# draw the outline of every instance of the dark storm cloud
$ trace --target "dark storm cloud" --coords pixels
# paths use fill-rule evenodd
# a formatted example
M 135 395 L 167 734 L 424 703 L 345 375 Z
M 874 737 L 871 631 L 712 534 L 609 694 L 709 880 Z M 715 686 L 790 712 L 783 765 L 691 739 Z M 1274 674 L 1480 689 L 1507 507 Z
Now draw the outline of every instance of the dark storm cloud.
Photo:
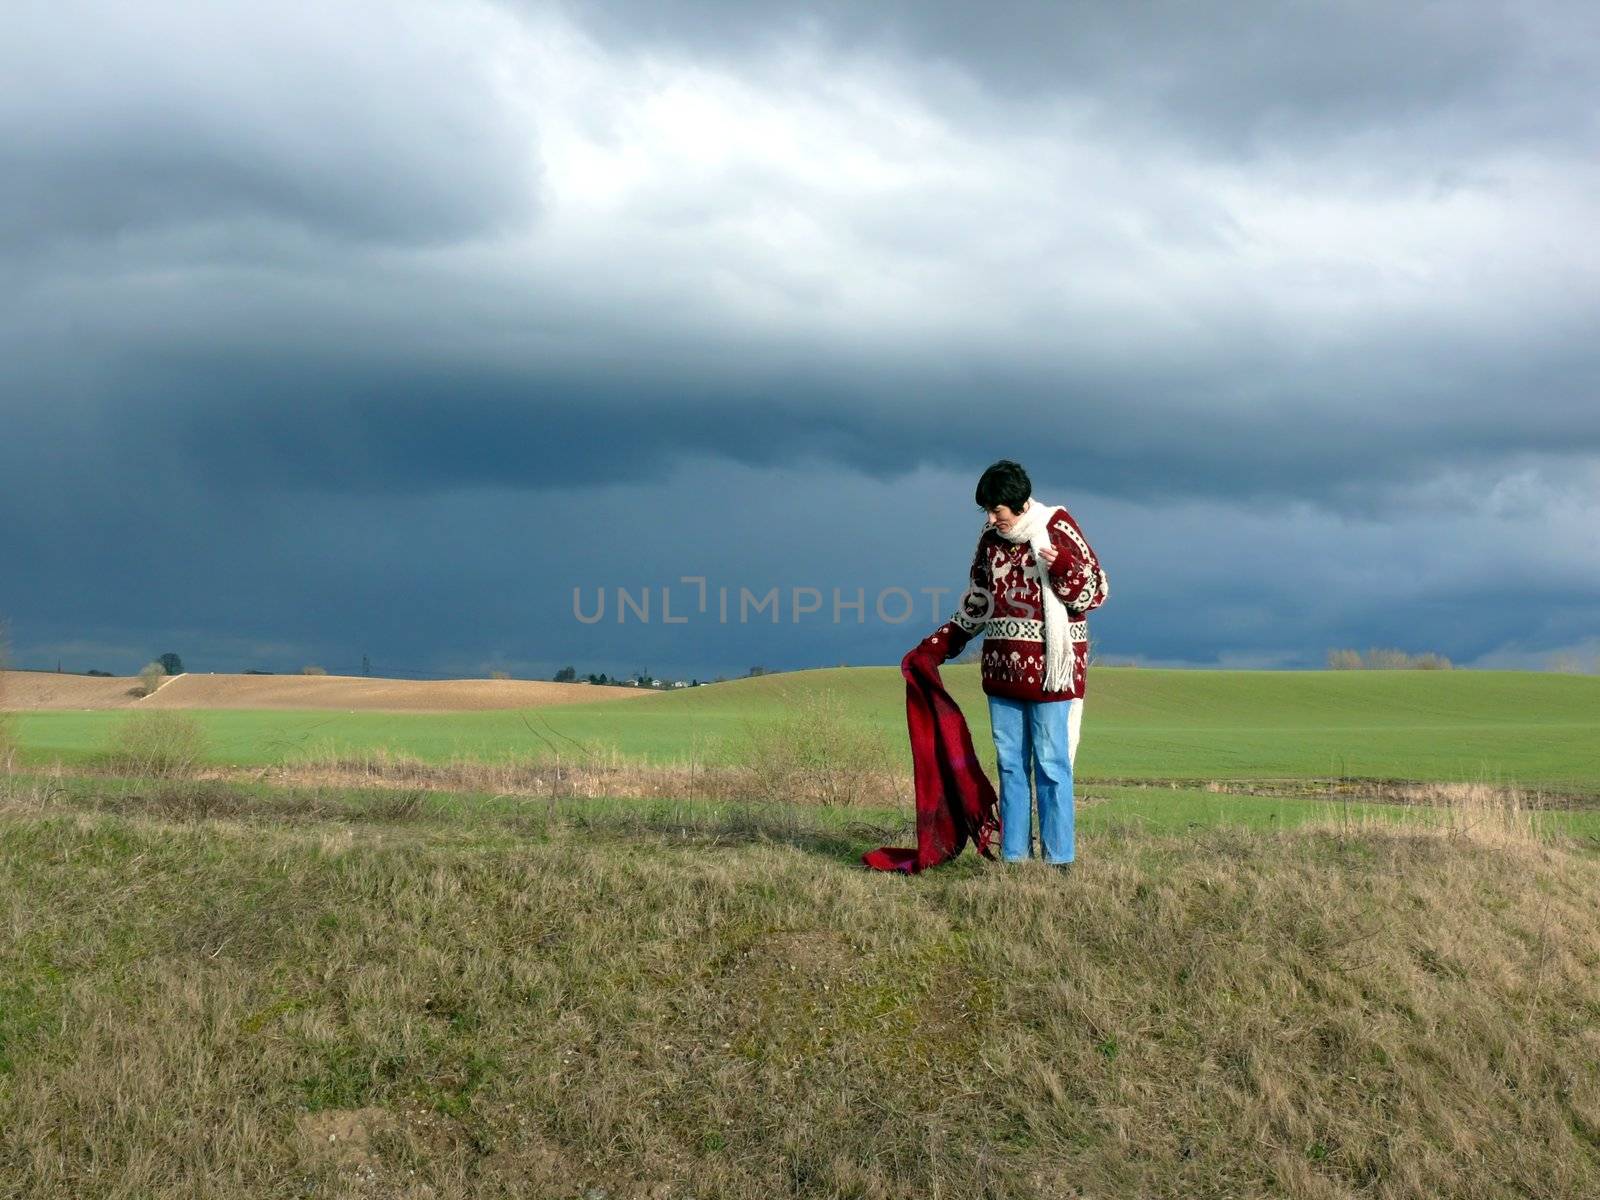
M 1600 568 L 1594 537 L 1600 263 L 1593 254 L 1595 17 L 1580 5 L 1155 6 L 909 3 L 780 7 L 678 2 L 533 5 L 22 6 L 0 51 L 0 526 L 1 600 L 30 646 L 118 652 L 177 629 L 233 666 L 321 659 L 504 664 L 733 669 L 896 658 L 907 629 L 680 630 L 573 624 L 571 586 L 662 584 L 711 565 L 750 585 L 947 584 L 965 567 L 974 475 L 994 457 L 1023 457 L 1048 497 L 1087 505 L 1086 528 L 1116 564 L 1117 600 L 1098 626 L 1115 654 L 1158 659 L 1313 665 L 1327 644 L 1393 642 L 1470 659 L 1583 642 Z M 1484 611 L 1474 592 L 1510 577 L 1528 605 Z
M 1509 351 L 1455 340 L 1377 339 L 1358 356 L 1297 357 L 1290 347 L 1240 347 L 1238 358 L 1177 375 L 1144 364 L 1002 363 L 975 356 L 952 380 L 942 364 L 827 362 L 823 348 L 809 365 L 704 335 L 664 347 L 641 332 L 613 328 L 605 362 L 487 365 L 470 357 L 413 356 L 413 329 L 398 330 L 392 347 L 235 349 L 219 356 L 196 346 L 154 358 L 131 349 L 116 356 L 116 400 L 61 398 L 19 417 L 24 434 L 0 452 L 14 474 L 48 445 L 81 461 L 171 461 L 218 488 L 295 489 L 322 493 L 427 492 L 497 484 L 550 492 L 604 479 L 663 479 L 680 457 L 711 452 L 751 466 L 801 461 L 833 462 L 877 478 L 895 478 L 923 463 L 945 467 L 1012 454 L 1021 429 L 1038 456 L 1068 467 L 1079 485 L 1103 494 L 1137 498 L 1198 496 L 1314 500 L 1339 509 L 1370 512 L 1417 503 L 1408 487 L 1454 465 L 1470 465 L 1492 473 L 1521 455 L 1568 457 L 1600 453 L 1600 410 L 1592 402 L 1600 377 L 1594 350 L 1575 345 Z M 40 396 L 61 385 L 38 372 Z

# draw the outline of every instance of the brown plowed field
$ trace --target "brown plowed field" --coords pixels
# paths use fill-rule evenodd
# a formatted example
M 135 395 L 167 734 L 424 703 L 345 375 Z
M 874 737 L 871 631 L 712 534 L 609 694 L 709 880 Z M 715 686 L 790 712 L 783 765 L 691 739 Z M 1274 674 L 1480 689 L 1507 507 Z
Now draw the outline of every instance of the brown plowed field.
M 132 693 L 143 687 L 137 677 L 97 677 L 25 671 L 8 671 L 0 675 L 0 708 L 22 710 L 49 709 L 106 709 L 132 705 L 137 698 Z
M 29 672 L 6 672 L 0 692 L 0 704 L 9 709 L 73 709 L 129 707 L 191 709 L 361 709 L 382 711 L 439 712 L 527 708 L 572 703 L 621 701 L 652 693 L 645 689 L 515 680 L 469 680 L 423 681 L 338 676 L 183 674 L 166 681 L 155 695 L 141 700 L 131 693 L 140 687 L 137 677 L 104 678 Z

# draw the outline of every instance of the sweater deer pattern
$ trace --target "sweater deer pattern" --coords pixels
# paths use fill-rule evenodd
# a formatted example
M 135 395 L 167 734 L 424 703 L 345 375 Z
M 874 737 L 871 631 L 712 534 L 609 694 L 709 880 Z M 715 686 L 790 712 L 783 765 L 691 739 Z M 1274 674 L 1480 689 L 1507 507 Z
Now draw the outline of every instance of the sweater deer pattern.
M 1044 691 L 1045 657 L 1042 584 L 1032 548 L 1024 543 L 1010 543 L 987 525 L 978 541 L 969 572 L 969 585 L 952 617 L 918 647 L 937 663 L 959 656 L 974 636 L 983 635 L 981 659 L 982 687 L 987 695 L 1026 701 L 1053 701 L 1083 698 L 1088 656 L 1087 613 L 1103 604 L 1110 591 L 1105 571 L 1070 513 L 1062 507 L 1048 521 L 1049 540 L 1058 553 L 1048 572 L 1052 590 L 1069 612 L 1073 662 L 1069 685 L 1061 691 Z

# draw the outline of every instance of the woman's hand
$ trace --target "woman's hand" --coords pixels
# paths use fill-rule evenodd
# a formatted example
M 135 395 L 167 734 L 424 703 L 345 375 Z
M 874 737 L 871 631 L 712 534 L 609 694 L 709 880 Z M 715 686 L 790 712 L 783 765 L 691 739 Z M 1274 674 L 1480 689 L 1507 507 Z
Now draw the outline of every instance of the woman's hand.
M 1047 567 L 1053 566 L 1059 554 L 1059 550 L 1055 546 L 1047 544 L 1039 548 L 1036 552 L 1037 556 L 1044 561 Z

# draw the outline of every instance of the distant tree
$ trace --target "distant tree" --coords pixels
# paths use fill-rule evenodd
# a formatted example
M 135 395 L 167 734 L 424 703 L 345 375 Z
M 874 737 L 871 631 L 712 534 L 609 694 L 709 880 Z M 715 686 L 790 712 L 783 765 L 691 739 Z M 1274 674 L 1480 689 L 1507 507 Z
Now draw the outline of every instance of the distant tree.
M 307 665 L 302 668 L 301 674 L 309 676 L 326 676 L 328 673 L 327 669 L 318 665 Z
M 509 671 L 498 669 L 494 669 L 489 672 L 489 676 L 491 680 L 509 680 L 511 677 Z
M 1368 649 L 1364 659 L 1368 670 L 1385 670 L 1406 669 L 1410 664 L 1410 656 L 1404 651 L 1393 648 L 1375 648 Z
M 110 672 L 98 669 L 90 669 L 85 672 L 86 676 L 107 678 L 111 677 Z
M 565 666 L 557 671 L 554 677 L 554 682 L 574 682 L 577 678 L 577 673 L 574 667 L 570 666 Z
M 157 661 L 161 664 L 167 676 L 174 676 L 184 673 L 184 668 L 181 657 L 177 653 L 169 652 L 162 654 Z
M 763 666 L 752 666 L 748 671 L 747 677 L 755 677 L 767 674 L 767 669 Z
M 246 669 L 243 673 L 247 675 L 261 676 L 272 675 L 274 672 L 258 669 Z
M 1400 649 L 1373 647 L 1363 654 L 1352 649 L 1333 649 L 1328 651 L 1327 660 L 1328 668 L 1336 670 L 1452 670 L 1454 665 L 1448 657 L 1434 652 L 1412 654 Z

